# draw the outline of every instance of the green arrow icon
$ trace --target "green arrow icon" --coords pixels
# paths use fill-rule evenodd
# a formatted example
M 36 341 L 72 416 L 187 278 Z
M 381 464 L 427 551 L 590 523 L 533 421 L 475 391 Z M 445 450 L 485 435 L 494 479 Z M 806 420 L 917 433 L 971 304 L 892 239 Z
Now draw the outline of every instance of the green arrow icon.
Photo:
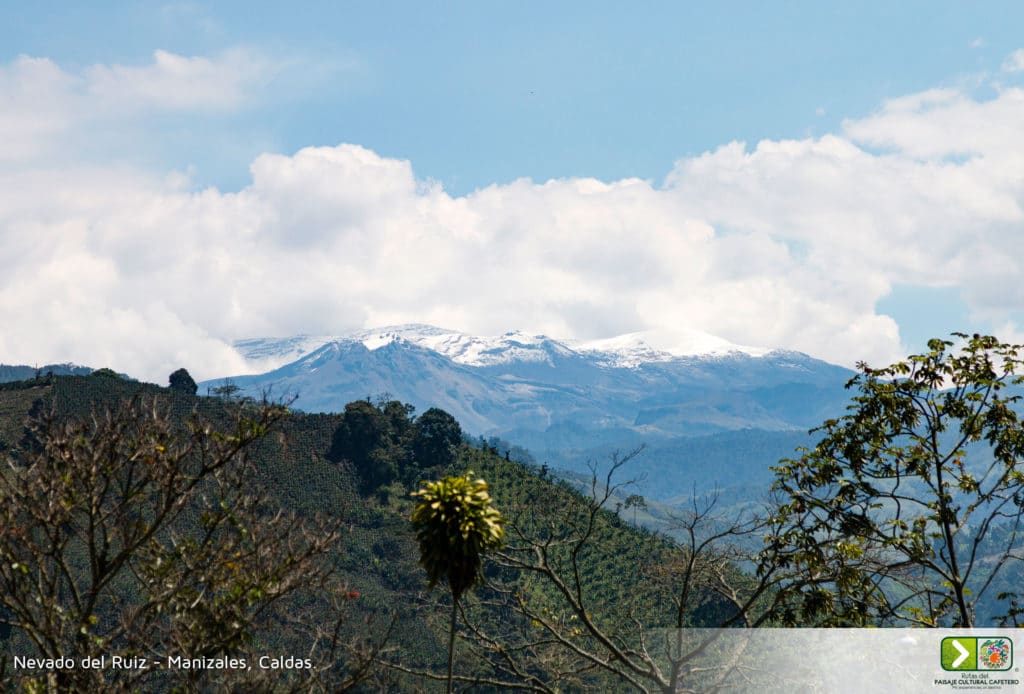
M 955 639 L 951 641 L 951 645 L 959 652 L 959 656 L 953 661 L 952 666 L 953 668 L 957 668 L 970 656 L 971 652 L 964 648 L 960 643 L 960 642 Z
M 944 670 L 978 670 L 977 653 L 977 637 L 948 637 L 941 640 L 941 665 Z

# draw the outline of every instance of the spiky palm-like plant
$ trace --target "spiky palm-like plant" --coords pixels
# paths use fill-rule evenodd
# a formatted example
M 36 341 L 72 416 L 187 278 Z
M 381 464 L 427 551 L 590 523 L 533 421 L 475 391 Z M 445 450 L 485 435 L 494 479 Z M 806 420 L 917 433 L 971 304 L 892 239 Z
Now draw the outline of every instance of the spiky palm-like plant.
M 452 607 L 449 638 L 448 693 L 452 690 L 454 642 L 458 600 L 464 592 L 482 580 L 482 557 L 488 551 L 500 547 L 504 533 L 504 518 L 492 505 L 487 483 L 482 479 L 474 479 L 471 471 L 462 476 L 452 476 L 428 483 L 412 496 L 420 497 L 412 515 L 412 522 L 420 548 L 420 563 L 427 572 L 431 588 L 446 578 L 452 595 Z

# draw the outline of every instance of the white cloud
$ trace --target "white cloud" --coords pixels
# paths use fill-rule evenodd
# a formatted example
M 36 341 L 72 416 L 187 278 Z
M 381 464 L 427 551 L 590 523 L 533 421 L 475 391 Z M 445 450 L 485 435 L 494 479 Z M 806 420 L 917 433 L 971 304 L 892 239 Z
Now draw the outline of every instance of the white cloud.
M 847 271 L 844 276 L 855 288 L 830 276 L 831 269 L 798 259 L 774 233 L 736 219 L 740 232 L 720 233 L 700 217 L 716 217 L 713 209 L 700 210 L 676 184 L 663 191 L 635 178 L 609 183 L 583 179 L 492 186 L 460 199 L 416 180 L 408 163 L 384 158 L 357 146 L 305 149 L 291 157 L 263 156 L 253 164 L 253 184 L 238 194 L 178 191 L 162 180 L 75 172 L 0 179 L 0 214 L 7 212 L 13 225 L 0 249 L 19 269 L 0 290 L 0 313 L 9 323 L 35 326 L 0 337 L 3 361 L 73 360 L 114 366 L 156 380 L 183 364 L 201 379 L 240 369 L 223 345 L 232 338 L 262 334 L 327 333 L 388 322 L 423 320 L 489 334 L 515 327 L 567 337 L 596 338 L 651 327 L 695 326 L 743 343 L 786 345 L 836 359 L 888 354 L 898 341 L 892 321 L 874 316 L 870 296 L 885 294 L 885 281 Z
M 203 57 L 187 57 L 160 50 L 154 52 L 152 63 L 144 66 L 95 65 L 85 70 L 84 79 L 89 94 L 108 107 L 123 109 L 143 108 L 199 110 L 228 110 L 236 108 L 253 96 L 253 89 L 273 75 L 273 64 L 248 51 L 236 49 L 226 52 L 214 59 Z
M 26 160 L 38 153 L 46 142 L 69 127 L 73 122 L 75 109 L 72 102 L 77 85 L 74 77 L 66 73 L 50 60 L 20 56 L 10 65 L 0 67 L 0 161 L 7 159 Z
M 868 146 L 889 149 L 905 157 L 928 159 L 983 156 L 991 161 L 1020 155 L 1020 124 L 1024 115 L 1024 90 L 1017 88 L 1004 88 L 995 99 L 980 101 L 961 91 L 952 89 L 935 89 L 887 101 L 879 112 L 867 118 L 843 122 L 845 134 L 852 139 Z
M 107 141 L 121 137 L 144 115 L 171 112 L 222 112 L 240 108 L 258 97 L 264 87 L 283 67 L 283 63 L 270 60 L 256 52 L 233 48 L 213 57 L 187 57 L 160 50 L 154 51 L 152 63 L 140 66 L 94 65 L 78 71 L 65 70 L 49 59 L 21 56 L 6 66 L 0 66 L 0 162 L 12 161 L 21 166 L 47 156 L 62 160 L 100 140 Z
M 841 133 L 799 140 L 732 143 L 678 162 L 665 181 L 569 179 L 537 183 L 524 179 L 457 197 L 415 176 L 411 162 L 383 157 L 356 144 L 303 149 L 291 156 L 263 154 L 251 163 L 252 184 L 237 193 L 189 190 L 178 177 L 109 166 L 86 167 L 68 155 L 58 167 L 27 149 L 28 165 L 0 172 L 0 266 L 13 269 L 0 275 L 0 320 L 18 329 L 0 332 L 0 362 L 71 361 L 114 368 L 160 382 L 181 365 L 200 379 L 236 373 L 244 367 L 227 344 L 245 336 L 335 332 L 392 322 L 423 321 L 485 334 L 516 328 L 585 340 L 643 329 L 697 328 L 742 344 L 789 347 L 842 363 L 883 363 L 902 356 L 897 325 L 874 308 L 896 283 L 962 287 L 973 312 L 1012 329 L 1005 316 L 1024 307 L 1024 289 L 1020 289 L 1024 187 L 1024 92 L 1005 88 L 986 102 L 959 90 L 933 90 L 889 101 L 871 116 L 845 122 Z M 143 68 L 95 68 L 73 76 L 49 61 L 23 58 L 0 70 L 3 90 L 18 107 L 0 117 L 5 131 L 80 134 L 87 124 L 72 118 L 75 107 L 96 114 L 99 100 L 131 104 L 136 110 L 232 108 L 259 78 L 247 75 L 238 58 L 198 59 L 169 56 Z M 197 83 L 221 86 L 223 94 L 185 88 Z M 18 118 L 38 109 L 36 125 Z
M 1002 70 L 1006 72 L 1017 72 L 1024 71 L 1024 49 L 1019 49 L 1008 55 L 1002 66 Z

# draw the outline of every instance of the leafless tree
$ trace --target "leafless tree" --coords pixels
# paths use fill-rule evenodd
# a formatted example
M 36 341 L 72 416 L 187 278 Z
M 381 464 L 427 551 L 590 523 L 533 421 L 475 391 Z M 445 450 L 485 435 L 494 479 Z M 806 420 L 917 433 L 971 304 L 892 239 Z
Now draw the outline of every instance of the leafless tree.
M 338 537 L 337 525 L 322 519 L 303 519 L 277 508 L 259 485 L 250 454 L 255 443 L 288 414 L 284 406 L 267 403 L 238 405 L 225 432 L 196 413 L 185 421 L 171 416 L 166 403 L 136 399 L 76 421 L 52 411 L 31 421 L 24 451 L 8 454 L 0 467 L 0 621 L 9 630 L 4 679 L 34 691 L 133 691 L 174 686 L 187 691 L 274 687 L 307 691 L 342 689 L 366 675 L 380 644 L 347 644 L 340 628 L 345 612 L 343 603 L 314 617 L 298 608 L 305 595 L 341 595 L 325 559 Z M 309 652 L 273 654 L 300 658 L 299 667 L 259 667 L 267 630 L 298 634 L 305 628 Z M 212 667 L 185 667 L 178 658 L 190 665 L 209 663 Z M 83 662 L 102 663 L 103 667 L 83 667 Z

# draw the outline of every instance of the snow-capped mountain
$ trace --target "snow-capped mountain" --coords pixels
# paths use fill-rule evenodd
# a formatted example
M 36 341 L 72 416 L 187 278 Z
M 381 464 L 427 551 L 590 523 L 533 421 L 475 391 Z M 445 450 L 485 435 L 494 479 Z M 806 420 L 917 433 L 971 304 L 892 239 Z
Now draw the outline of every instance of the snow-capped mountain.
M 744 347 L 697 331 L 649 332 L 590 342 L 575 342 L 516 332 L 485 338 L 427 325 L 401 325 L 354 332 L 347 335 L 249 339 L 235 344 L 255 372 L 231 377 L 232 382 L 254 397 L 269 389 L 276 396 L 298 395 L 294 407 L 311 412 L 339 412 L 352 400 L 385 396 L 415 405 L 418 412 L 437 406 L 453 414 L 467 433 L 499 437 L 527 448 L 553 465 L 579 469 L 613 449 L 626 450 L 642 442 L 650 445 L 649 465 L 659 465 L 696 446 L 702 453 L 680 470 L 701 470 L 703 465 L 721 466 L 721 460 L 757 457 L 767 442 L 782 448 L 805 444 L 806 430 L 842 413 L 850 395 L 842 388 L 853 372 L 797 352 Z M 709 436 L 727 437 L 704 444 L 680 444 Z M 777 456 L 757 468 L 764 475 Z M 712 481 L 726 470 L 706 470 Z M 708 452 L 721 449 L 722 456 L 707 458 Z M 220 386 L 220 378 L 200 386 Z M 650 491 L 669 495 L 668 489 Z
M 802 428 L 819 423 L 824 401 L 831 402 L 851 372 L 799 353 L 742 347 L 697 331 L 679 331 L 671 334 L 637 333 L 595 342 L 560 341 L 546 336 L 511 331 L 496 337 L 480 337 L 427 325 L 415 324 L 357 331 L 347 335 L 249 339 L 235 343 L 238 350 L 260 373 L 233 377 L 234 382 L 254 395 L 271 385 L 275 393 L 297 393 L 296 407 L 309 411 L 340 411 L 348 401 L 386 393 L 423 409 L 434 405 L 450 411 L 473 433 L 513 436 L 536 442 L 556 434 L 563 443 L 584 444 L 600 437 L 634 434 L 662 437 L 748 428 L 779 430 Z M 782 399 L 781 391 L 801 396 Z
M 300 336 L 281 338 L 258 338 L 236 341 L 235 346 L 241 355 L 258 367 L 279 366 L 294 360 L 329 342 L 360 343 L 372 351 L 398 341 L 404 341 L 438 353 L 458 364 L 477 367 L 490 367 L 517 362 L 531 362 L 551 365 L 557 360 L 582 355 L 604 365 L 631 368 L 647 363 L 671 361 L 681 357 L 698 358 L 734 355 L 762 356 L 770 352 L 765 349 L 736 345 L 720 338 L 695 330 L 637 332 L 611 338 L 591 341 L 558 340 L 542 335 L 533 335 L 520 331 L 512 331 L 495 337 L 480 337 L 423 324 L 408 324 L 359 331 L 337 336 Z

